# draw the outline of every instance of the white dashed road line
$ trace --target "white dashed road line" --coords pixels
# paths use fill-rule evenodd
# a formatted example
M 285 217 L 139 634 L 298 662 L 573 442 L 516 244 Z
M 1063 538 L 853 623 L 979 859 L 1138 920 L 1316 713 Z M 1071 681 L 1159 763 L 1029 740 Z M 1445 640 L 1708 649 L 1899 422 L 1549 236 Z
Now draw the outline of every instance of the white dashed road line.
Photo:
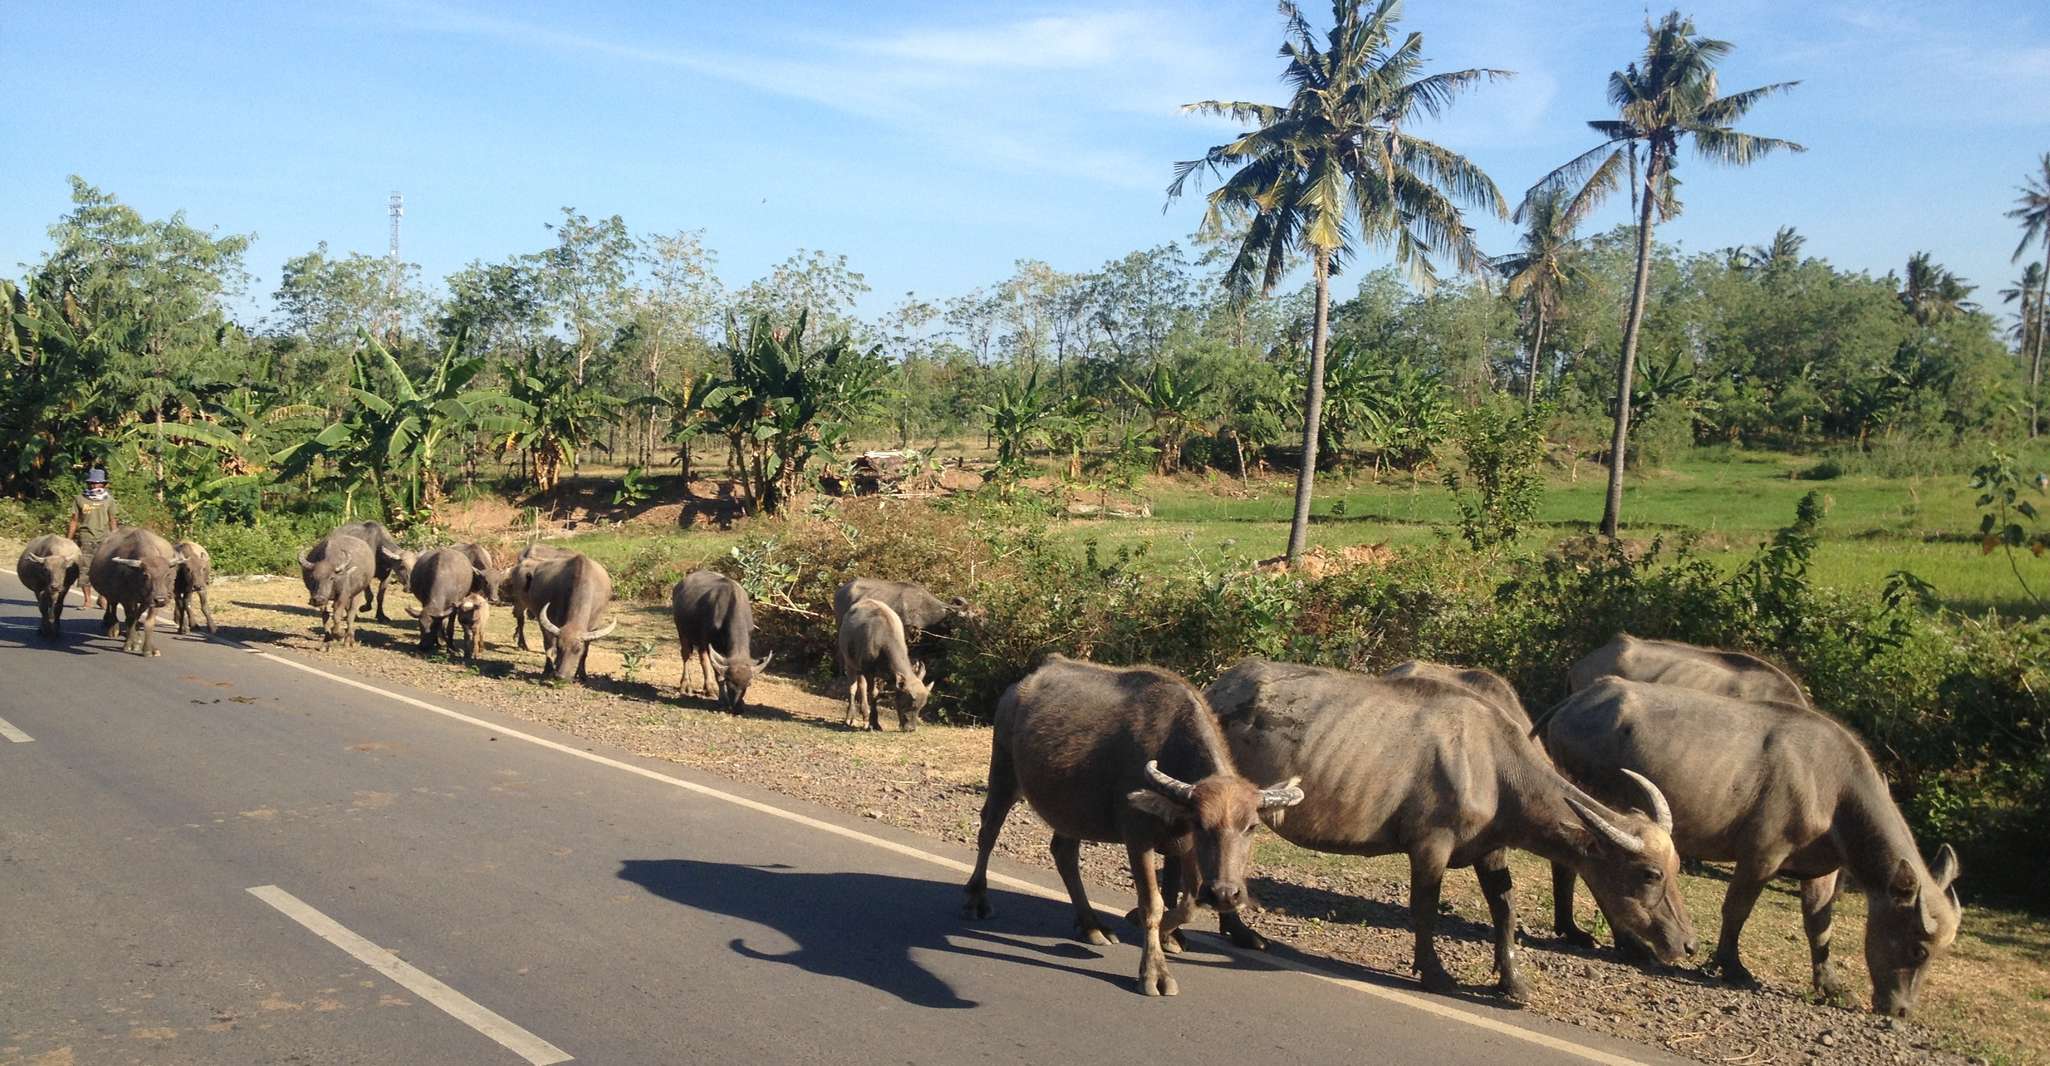
M 33 738 L 4 719 L 0 719 L 0 737 L 15 743 L 26 743 L 31 742 Z
M 248 892 L 315 934 L 534 1065 L 541 1066 L 571 1061 L 572 1057 L 550 1043 L 483 1006 L 383 948 L 354 933 L 331 918 L 275 885 L 249 887 Z
M 283 657 L 245 644 L 253 654 L 269 661 L 496 733 L 710 798 L 964 874 L 973 870 L 967 863 L 765 803 L 524 732 Z M 1457 1008 L 1436 998 L 1359 980 L 1309 962 L 1287 960 L 1214 941 L 1217 949 L 1234 956 L 1294 972 L 1431 1014 L 1435 1017 L 1506 1036 L 1606 1066 L 1636 1066 L 1638 1060 Z M 1062 903 L 1069 902 L 1066 893 L 991 871 L 989 881 L 1015 891 Z M 1108 915 L 1123 916 L 1124 912 L 1097 901 L 1094 908 Z

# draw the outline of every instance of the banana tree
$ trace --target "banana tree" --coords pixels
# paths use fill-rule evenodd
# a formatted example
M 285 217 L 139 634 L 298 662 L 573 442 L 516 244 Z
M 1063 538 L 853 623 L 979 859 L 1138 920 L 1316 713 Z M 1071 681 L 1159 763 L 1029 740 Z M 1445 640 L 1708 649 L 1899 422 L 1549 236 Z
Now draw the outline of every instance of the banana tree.
M 814 348 L 804 342 L 809 315 L 801 310 L 788 328 L 776 328 L 765 313 L 753 316 L 744 332 L 735 318 L 728 319 L 727 339 L 719 347 L 729 366 L 729 378 L 707 391 L 702 405 L 720 413 L 723 426 L 738 447 L 740 472 L 758 509 L 774 513 L 799 490 L 804 472 L 815 458 L 831 454 L 846 437 L 853 418 L 875 407 L 885 393 L 881 346 L 858 347 L 843 333 Z
M 553 491 L 559 480 L 561 467 L 566 461 L 574 467 L 580 450 L 597 442 L 598 436 L 622 405 L 622 400 L 578 382 L 574 362 L 537 349 L 529 352 L 521 365 L 506 367 L 511 400 L 524 419 L 513 426 L 507 442 L 526 451 L 534 484 L 541 492 Z
M 1157 442 L 1156 473 L 1166 475 L 1174 473 L 1178 465 L 1183 442 L 1193 433 L 1205 428 L 1200 413 L 1203 402 L 1213 387 L 1213 382 L 1193 383 L 1182 380 L 1166 363 L 1158 363 L 1143 388 L 1128 381 L 1120 382 L 1126 394 L 1150 415 Z

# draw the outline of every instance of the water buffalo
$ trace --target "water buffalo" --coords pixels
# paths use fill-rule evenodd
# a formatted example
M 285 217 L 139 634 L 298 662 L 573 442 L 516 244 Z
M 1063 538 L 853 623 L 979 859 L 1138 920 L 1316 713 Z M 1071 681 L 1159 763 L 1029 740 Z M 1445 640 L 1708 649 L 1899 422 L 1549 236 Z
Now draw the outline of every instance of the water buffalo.
M 211 615 L 207 594 L 212 575 L 210 554 L 202 545 L 186 539 L 177 543 L 173 551 L 183 560 L 175 576 L 173 597 L 174 615 L 179 633 L 186 634 L 192 631 L 192 599 L 196 598 L 209 635 L 215 633 L 215 625 Z
M 1676 641 L 1643 639 L 1625 633 L 1574 663 L 1569 670 L 1569 686 L 1572 691 L 1584 690 L 1605 675 L 1636 681 L 1683 687 L 1739 699 L 1787 702 L 1802 706 L 1813 706 L 1798 681 L 1773 663 L 1752 654 L 1708 648 Z
M 687 692 L 687 674 L 694 654 L 699 659 L 707 697 L 715 695 L 720 706 L 736 711 L 743 710 L 746 692 L 755 676 L 767 669 L 774 651 L 759 660 L 752 659 L 751 640 L 753 621 L 750 602 L 745 589 L 731 579 L 714 571 L 702 570 L 687 575 L 672 590 L 672 614 L 680 642 L 683 666 L 679 687 Z
M 1181 677 L 1154 667 L 1114 668 L 1055 655 L 1004 693 L 996 707 L 987 796 L 981 815 L 977 864 L 966 886 L 965 917 L 988 918 L 987 866 L 1005 819 L 1021 794 L 1053 831 L 1051 852 L 1073 903 L 1078 935 L 1094 945 L 1116 941 L 1090 906 L 1078 868 L 1081 841 L 1123 843 L 1137 892 L 1136 918 L 1145 933 L 1138 989 L 1148 996 L 1177 994 L 1177 985 L 1166 969 L 1164 936 L 1187 921 L 1196 902 L 1234 910 L 1244 896 L 1250 834 L 1263 818 L 1304 801 L 1295 780 L 1263 789 L 1239 775 L 1202 694 Z M 1179 862 L 1185 883 L 1201 887 L 1167 912 L 1155 875 L 1156 852 Z
M 1679 866 L 1660 789 L 1642 776 L 1633 778 L 1633 800 L 1646 814 L 1606 806 L 1567 782 L 1494 703 L 1464 685 L 1424 677 L 1380 678 L 1338 670 L 1258 660 L 1240 662 L 1205 690 L 1237 766 L 1253 777 L 1301 776 L 1310 799 L 1271 824 L 1284 839 L 1315 850 L 1354 855 L 1407 854 L 1416 965 L 1426 989 L 1444 992 L 1456 986 L 1436 952 L 1434 937 L 1442 880 L 1447 867 L 1475 866 L 1495 928 L 1495 958 L 1500 990 L 1519 999 L 1527 990 L 1515 965 L 1513 888 L 1504 850 L 1525 849 L 1581 870 L 1614 923 L 1642 939 L 1666 962 L 1692 952 L 1694 935 L 1678 889 Z M 1228 934 L 1241 924 L 1233 913 L 1220 912 Z
M 1417 677 L 1460 685 L 1473 690 L 1504 714 L 1513 724 L 1528 732 L 1531 719 L 1516 690 L 1505 678 L 1489 670 L 1417 660 L 1409 660 L 1390 669 L 1381 676 L 1388 678 Z
M 912 640 L 924 631 L 941 629 L 951 622 L 965 616 L 971 609 L 965 599 L 958 597 L 945 602 L 915 582 L 857 577 L 843 583 L 835 590 L 834 605 L 836 623 L 845 617 L 850 608 L 862 599 L 875 599 L 890 607 L 896 614 Z
M 1799 879 L 1815 989 L 1829 996 L 1844 990 L 1830 958 L 1831 907 L 1840 890 L 1839 873 L 1846 870 L 1868 896 L 1865 950 L 1876 1012 L 1903 1017 L 1913 1006 L 1931 960 L 1950 946 L 1959 927 L 1958 860 L 1947 843 L 1939 849 L 1933 869 L 1926 865 L 1870 754 L 1849 730 L 1824 714 L 1796 704 L 1739 700 L 1670 685 L 1646 684 L 1609 676 L 1578 692 L 1538 718 L 1537 729 L 1560 769 L 1598 795 L 1610 795 L 1625 772 L 1651 775 L 1664 784 L 1673 814 L 1675 844 L 1689 858 L 1735 862 L 1714 960 L 1729 981 L 1752 980 L 1739 955 L 1739 935 L 1764 885 L 1776 875 Z M 1562 902 L 1559 929 L 1571 933 L 1572 875 L 1564 874 L 1554 893 Z
M 905 627 L 894 611 L 880 600 L 863 599 L 840 616 L 837 644 L 841 672 L 848 684 L 847 726 L 860 729 L 864 715 L 869 729 L 881 731 L 877 698 L 886 686 L 895 688 L 900 731 L 913 731 L 930 694 L 923 664 L 912 664 L 907 653 Z
M 412 565 L 407 580 L 409 591 L 420 601 L 420 608 L 407 607 L 407 612 L 419 621 L 421 653 L 432 653 L 438 639 L 453 648 L 456 609 L 472 593 L 488 598 L 494 593 L 493 572 L 489 567 L 489 557 L 473 544 L 431 550 L 419 556 Z
M 39 633 L 47 638 L 59 636 L 61 616 L 69 590 L 79 579 L 82 567 L 81 550 L 76 543 L 61 535 L 50 534 L 38 537 L 28 543 L 18 558 L 16 572 L 18 578 L 37 598 L 40 619 Z
M 474 663 L 476 656 L 484 647 L 485 628 L 488 622 L 490 597 L 482 592 L 471 592 L 456 605 L 453 616 L 462 626 L 464 636 L 463 649 L 466 663 Z
M 122 527 L 101 542 L 88 566 L 91 584 L 106 603 L 102 626 L 107 637 L 115 635 L 122 628 L 116 624 L 116 607 L 121 609 L 127 629 L 124 650 L 150 656 L 161 655 L 153 646 L 152 636 L 157 609 L 170 603 L 178 569 L 183 561 L 169 542 L 153 532 L 139 527 Z
M 603 566 L 583 555 L 574 553 L 529 569 L 518 592 L 520 604 L 535 617 L 544 633 L 544 674 L 556 680 L 568 680 L 573 673 L 577 680 L 586 680 L 589 647 L 611 634 L 617 627 L 616 619 L 599 628 L 596 624 L 609 605 L 613 583 Z
M 324 538 L 298 557 L 303 582 L 309 594 L 309 604 L 322 613 L 323 651 L 338 638 L 346 647 L 355 644 L 354 624 L 357 611 L 356 596 L 368 594 L 377 563 L 367 542 L 346 533 L 336 532 Z
M 526 636 L 525 621 L 535 610 L 522 593 L 531 585 L 535 574 L 552 564 L 577 556 L 575 551 L 535 542 L 523 549 L 514 564 L 506 573 L 502 593 L 498 598 L 502 602 L 510 602 L 513 608 L 515 640 L 521 651 L 532 651 Z
M 374 561 L 375 616 L 378 621 L 391 622 L 383 607 L 390 578 L 396 577 L 403 587 L 408 581 L 410 570 L 416 559 L 416 553 L 401 547 L 399 543 L 381 523 L 372 521 L 339 525 L 330 533 L 354 537 L 369 547 Z M 373 604 L 371 590 L 365 586 L 363 608 L 370 608 Z

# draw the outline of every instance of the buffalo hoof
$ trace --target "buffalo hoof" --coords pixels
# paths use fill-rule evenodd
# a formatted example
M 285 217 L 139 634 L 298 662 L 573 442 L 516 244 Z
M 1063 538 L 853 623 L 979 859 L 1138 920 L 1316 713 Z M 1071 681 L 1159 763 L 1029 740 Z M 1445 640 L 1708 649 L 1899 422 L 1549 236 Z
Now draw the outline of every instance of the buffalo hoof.
M 1710 968 L 1717 972 L 1725 984 L 1743 987 L 1757 987 L 1759 982 L 1750 970 L 1735 955 L 1725 956 L 1720 954 L 1711 959 Z
M 1421 969 L 1419 975 L 1420 984 L 1426 991 L 1438 994 L 1447 994 L 1457 991 L 1459 983 L 1439 964 L 1434 963 Z
M 1100 926 L 1078 926 L 1076 932 L 1077 937 L 1085 942 L 1095 946 L 1103 946 L 1121 943 L 1114 933 Z
M 1569 946 L 1589 950 L 1594 950 L 1598 946 L 1595 937 L 1588 931 L 1574 926 L 1557 932 L 1559 939 Z
M 1825 1001 L 1841 1003 L 1848 1000 L 1850 993 L 1850 986 L 1839 974 L 1833 964 L 1814 968 L 1813 987 L 1816 995 Z
M 1268 948 L 1268 940 L 1250 927 L 1236 914 L 1220 915 L 1219 930 L 1236 947 L 1249 950 L 1264 951 Z
M 962 918 L 972 920 L 981 920 L 993 917 L 995 912 L 993 907 L 986 897 L 970 897 L 961 908 Z
M 1145 996 L 1173 996 L 1178 994 L 1178 985 L 1167 971 L 1164 958 L 1156 959 L 1150 957 L 1143 962 L 1138 981 L 1139 991 Z
M 1496 991 L 1510 1002 L 1518 1004 L 1528 1004 L 1531 994 L 1531 989 L 1528 983 L 1519 976 L 1501 978 L 1496 985 Z

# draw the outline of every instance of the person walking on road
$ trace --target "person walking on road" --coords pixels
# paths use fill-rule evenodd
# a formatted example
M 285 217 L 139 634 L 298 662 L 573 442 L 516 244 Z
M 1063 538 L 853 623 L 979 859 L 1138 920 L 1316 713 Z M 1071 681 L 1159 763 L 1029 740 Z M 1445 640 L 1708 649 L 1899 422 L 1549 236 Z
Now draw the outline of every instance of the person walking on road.
M 94 607 L 94 598 L 89 575 L 90 563 L 99 545 L 119 527 L 118 506 L 108 487 L 108 477 L 105 469 L 94 467 L 87 473 L 85 490 L 75 498 L 67 536 L 79 545 L 84 565 L 78 582 L 85 610 Z

